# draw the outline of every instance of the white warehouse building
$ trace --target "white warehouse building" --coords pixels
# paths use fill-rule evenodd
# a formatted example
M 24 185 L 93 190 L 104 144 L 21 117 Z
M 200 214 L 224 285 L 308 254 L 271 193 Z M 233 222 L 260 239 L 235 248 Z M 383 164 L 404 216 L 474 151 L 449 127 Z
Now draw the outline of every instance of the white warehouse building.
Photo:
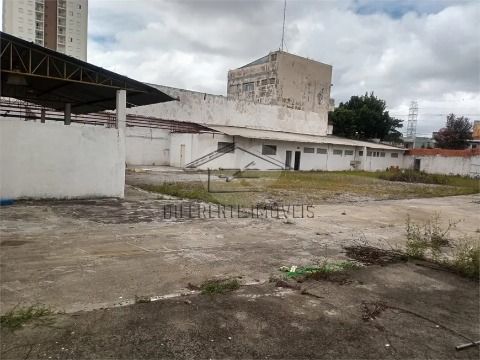
M 166 165 L 183 168 L 212 169 L 243 168 L 267 170 L 273 169 L 316 170 L 332 171 L 357 169 L 369 171 L 384 170 L 390 167 L 402 167 L 404 149 L 380 143 L 353 140 L 331 136 L 332 130 L 328 123 L 328 112 L 330 105 L 331 66 L 283 52 L 277 51 L 238 69 L 229 71 L 228 97 L 157 85 L 153 86 L 179 101 L 136 107 L 128 110 L 130 116 L 139 116 L 166 121 L 196 123 L 203 126 L 202 131 L 182 132 L 134 127 L 127 128 L 126 147 L 126 166 L 151 165 Z

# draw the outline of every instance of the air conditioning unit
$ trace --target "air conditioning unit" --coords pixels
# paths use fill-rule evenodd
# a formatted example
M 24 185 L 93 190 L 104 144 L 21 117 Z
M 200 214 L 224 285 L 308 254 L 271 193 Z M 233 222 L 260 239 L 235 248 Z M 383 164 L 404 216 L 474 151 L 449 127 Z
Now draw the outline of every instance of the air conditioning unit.
M 352 160 L 354 161 L 350 161 L 350 166 L 354 168 L 357 168 L 361 163 L 361 161 L 357 160 Z

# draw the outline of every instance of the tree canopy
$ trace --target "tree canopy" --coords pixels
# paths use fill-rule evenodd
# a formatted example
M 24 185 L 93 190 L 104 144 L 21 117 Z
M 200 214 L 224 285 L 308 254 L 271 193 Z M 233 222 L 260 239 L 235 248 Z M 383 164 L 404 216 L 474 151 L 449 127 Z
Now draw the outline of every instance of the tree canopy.
M 329 113 L 329 119 L 333 126 L 333 134 L 339 136 L 355 139 L 379 139 L 385 141 L 398 141 L 401 137 L 401 133 L 397 130 L 403 126 L 401 120 L 391 117 L 386 109 L 386 105 L 385 101 L 378 98 L 372 93 L 361 96 L 352 96 L 349 101 L 340 104 L 334 111 Z
M 438 131 L 434 136 L 434 140 L 436 141 L 436 146 L 440 148 L 451 149 L 464 149 L 468 147 L 468 140 L 472 139 L 472 125 L 469 120 L 469 119 L 463 116 L 457 117 L 453 114 L 448 114 L 447 119 L 446 126 Z

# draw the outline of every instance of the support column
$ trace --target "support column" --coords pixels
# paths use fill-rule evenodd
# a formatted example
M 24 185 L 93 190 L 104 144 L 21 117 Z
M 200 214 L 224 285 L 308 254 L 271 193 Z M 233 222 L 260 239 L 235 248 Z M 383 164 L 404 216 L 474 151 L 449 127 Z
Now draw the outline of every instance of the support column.
M 46 119 L 45 118 L 46 115 L 45 108 L 42 108 L 41 111 L 41 123 L 45 123 Z
M 365 171 L 367 171 L 367 147 L 365 146 L 364 145 L 363 149 L 362 166 L 363 164 L 362 169 Z
M 126 127 L 126 90 L 117 90 L 116 97 L 116 124 L 118 129 L 125 129 Z
M 70 125 L 71 123 L 71 104 L 69 103 L 65 103 L 64 118 L 64 125 Z

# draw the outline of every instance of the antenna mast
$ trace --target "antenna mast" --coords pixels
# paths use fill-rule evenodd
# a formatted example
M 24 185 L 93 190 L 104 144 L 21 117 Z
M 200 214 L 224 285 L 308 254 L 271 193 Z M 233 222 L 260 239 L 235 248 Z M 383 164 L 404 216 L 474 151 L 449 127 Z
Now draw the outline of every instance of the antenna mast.
M 284 0 L 284 5 L 283 18 L 282 35 L 281 45 L 281 49 L 283 52 L 285 42 L 284 38 L 285 32 L 285 26 L 286 8 L 286 0 Z
M 407 139 L 411 139 L 413 142 L 413 148 L 415 147 L 416 129 L 417 125 L 418 113 L 418 105 L 417 101 L 412 101 L 410 105 L 408 117 L 406 133 L 406 137 Z

